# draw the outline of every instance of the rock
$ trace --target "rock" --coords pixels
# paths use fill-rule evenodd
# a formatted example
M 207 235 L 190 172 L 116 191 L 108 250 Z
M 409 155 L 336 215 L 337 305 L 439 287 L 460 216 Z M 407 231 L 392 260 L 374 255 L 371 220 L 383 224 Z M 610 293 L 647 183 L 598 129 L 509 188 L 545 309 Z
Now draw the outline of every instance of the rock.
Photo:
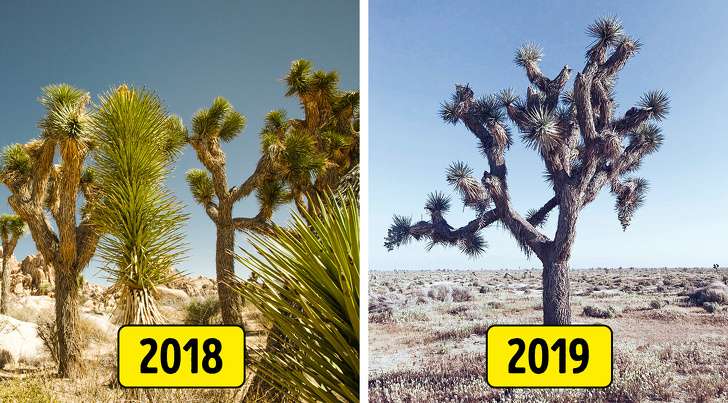
M 5 315 L 0 315 L 0 349 L 8 352 L 14 362 L 22 361 L 31 363 L 40 361 L 47 358 L 47 353 L 44 348 L 42 340 L 38 336 L 37 324 L 21 321 Z
M 43 256 L 39 253 L 35 255 L 29 255 L 20 263 L 20 272 L 28 278 L 26 287 L 30 289 L 35 295 L 47 295 L 50 291 L 54 289 L 54 271 L 52 265 L 47 265 L 44 260 Z
M 176 289 L 160 286 L 157 287 L 158 297 L 158 301 L 160 305 L 165 306 L 172 306 L 182 308 L 190 302 L 191 298 L 184 290 Z
M 194 278 L 192 277 L 182 275 L 166 285 L 170 288 L 184 291 L 189 297 L 203 297 L 215 295 L 217 292 L 217 286 L 214 280 L 203 276 L 199 276 Z

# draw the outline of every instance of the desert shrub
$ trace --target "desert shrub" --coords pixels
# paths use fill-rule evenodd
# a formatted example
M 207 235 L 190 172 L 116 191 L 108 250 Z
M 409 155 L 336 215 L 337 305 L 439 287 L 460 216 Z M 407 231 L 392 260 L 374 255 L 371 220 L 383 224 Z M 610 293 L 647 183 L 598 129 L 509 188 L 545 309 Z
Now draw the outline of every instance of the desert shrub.
M 505 306 L 504 305 L 502 302 L 498 301 L 490 301 L 485 305 L 489 308 L 494 309 L 501 309 Z
M 446 312 L 451 315 L 458 315 L 465 312 L 469 309 L 466 305 L 458 305 L 447 309 L 447 311 Z
M 491 326 L 487 323 L 476 323 L 478 324 L 473 324 L 463 327 L 444 329 L 433 332 L 432 339 L 434 341 L 439 341 L 463 339 L 470 337 L 472 335 L 483 336 L 487 333 L 487 329 Z
M 617 316 L 616 310 L 612 307 L 603 308 L 596 306 L 588 305 L 583 307 L 583 312 L 584 316 L 596 318 L 603 318 L 601 319 L 609 318 L 613 318 Z
M 465 402 L 471 402 L 492 401 L 502 395 L 502 391 L 492 389 L 486 384 L 484 374 L 485 358 L 484 354 L 460 354 L 453 356 L 447 355 L 432 359 L 422 368 L 405 369 L 383 374 L 373 374 L 369 381 L 369 401 L 386 403 L 403 402 L 448 402 L 452 401 Z
M 368 317 L 369 323 L 390 323 L 394 321 L 393 312 L 392 307 L 387 307 L 375 312 L 369 311 Z
M 720 305 L 716 302 L 703 302 L 702 306 L 706 312 L 710 313 L 714 313 L 720 309 Z
M 184 323 L 191 325 L 210 325 L 219 321 L 217 317 L 220 313 L 220 305 L 218 297 L 209 297 L 207 298 L 194 300 L 185 306 L 185 314 Z
M 434 300 L 443 301 L 447 300 L 450 295 L 450 286 L 446 284 L 435 284 L 429 288 L 428 293 L 427 291 L 427 296 Z
M 697 289 L 688 295 L 690 303 L 699 306 L 706 302 L 713 302 L 719 304 L 728 304 L 728 286 L 719 282 L 714 282 L 706 286 Z
M 455 302 L 461 302 L 472 301 L 473 297 L 470 290 L 465 287 L 456 287 L 458 286 L 452 288 L 452 300 Z
M 45 386 L 44 380 L 34 378 L 28 379 L 12 379 L 5 381 L 0 381 L 0 402 L 12 402 L 35 403 L 45 403 L 55 401 Z
M 613 382 L 609 387 L 601 391 L 602 400 L 621 402 L 639 402 L 647 400 L 657 400 L 662 401 L 671 400 L 674 396 L 675 392 L 672 387 L 674 383 L 674 378 L 667 365 L 660 361 L 653 352 L 629 352 L 628 354 L 622 353 L 616 353 L 614 360 Z
M 37 330 L 39 338 L 41 339 L 45 348 L 57 366 L 59 364 L 58 343 L 56 328 L 56 324 L 54 318 L 49 320 L 45 320 L 38 324 Z
M 681 385 L 681 389 L 685 395 L 687 402 L 704 403 L 721 400 L 713 400 L 728 395 L 728 379 L 718 375 L 695 375 L 687 378 Z
M 393 318 L 389 320 L 398 323 L 409 323 L 417 321 L 421 321 L 423 322 L 430 321 L 431 319 L 426 311 L 421 309 L 406 309 L 392 314 Z
M 0 369 L 2 369 L 8 364 L 14 363 L 13 362 L 13 358 L 11 354 L 7 350 L 1 349 L 0 350 Z
M 652 300 L 651 302 L 650 300 L 649 307 L 652 309 L 659 309 L 663 307 L 663 301 L 657 300 Z

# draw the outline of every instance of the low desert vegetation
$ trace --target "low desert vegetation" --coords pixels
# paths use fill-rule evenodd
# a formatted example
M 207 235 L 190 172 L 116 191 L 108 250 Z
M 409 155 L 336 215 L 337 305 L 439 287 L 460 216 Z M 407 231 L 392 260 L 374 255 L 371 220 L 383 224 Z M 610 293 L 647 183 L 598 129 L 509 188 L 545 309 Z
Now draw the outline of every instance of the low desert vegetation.
M 541 322 L 539 306 L 542 287 L 540 275 L 525 271 L 374 271 L 370 273 L 369 354 L 370 382 L 370 402 L 407 402 L 411 401 L 506 402 L 637 402 L 662 401 L 718 402 L 728 398 L 728 336 L 725 332 L 728 321 L 728 303 L 706 302 L 702 298 L 716 299 L 727 280 L 725 269 L 620 269 L 575 270 L 572 274 L 571 289 L 573 306 L 584 314 L 574 316 L 575 323 L 603 323 L 613 328 L 615 344 L 614 381 L 607 389 L 492 389 L 485 382 L 485 336 L 489 326 L 497 324 Z M 472 296 L 471 300 L 460 302 L 428 297 L 428 289 L 439 288 L 445 282 L 452 288 L 465 288 Z M 701 303 L 717 304 L 716 311 L 708 314 Z

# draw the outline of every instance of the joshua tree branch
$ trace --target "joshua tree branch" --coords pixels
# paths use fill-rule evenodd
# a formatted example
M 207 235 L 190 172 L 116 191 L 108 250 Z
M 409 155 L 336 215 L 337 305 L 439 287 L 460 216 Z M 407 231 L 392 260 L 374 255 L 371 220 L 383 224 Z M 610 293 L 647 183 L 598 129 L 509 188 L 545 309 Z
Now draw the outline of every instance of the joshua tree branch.
M 260 177 L 264 172 L 266 168 L 266 161 L 262 156 L 258 161 L 256 165 L 255 171 L 244 181 L 240 185 L 235 187 L 230 191 L 232 200 L 237 201 L 253 192 L 258 184 Z

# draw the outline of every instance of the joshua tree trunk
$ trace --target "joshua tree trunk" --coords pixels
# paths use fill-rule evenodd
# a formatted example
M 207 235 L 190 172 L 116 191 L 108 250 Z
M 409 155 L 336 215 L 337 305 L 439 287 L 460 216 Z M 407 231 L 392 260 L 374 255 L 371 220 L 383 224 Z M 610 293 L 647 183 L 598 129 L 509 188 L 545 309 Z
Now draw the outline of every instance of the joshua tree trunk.
M 218 290 L 218 294 L 220 302 L 222 319 L 225 324 L 242 324 L 242 316 L 240 311 L 241 305 L 241 301 L 238 293 L 234 292 L 233 282 L 235 281 L 233 249 L 234 251 L 235 229 L 232 219 L 231 211 L 226 212 L 221 208 L 217 228 L 216 253 L 216 273 Z
M 543 263 L 543 321 L 545 325 L 567 325 L 571 323 L 570 299 L 569 280 L 569 269 L 567 261 L 560 261 L 553 259 Z
M 57 267 L 55 274 L 55 302 L 59 360 L 58 376 L 74 378 L 80 374 L 82 370 L 81 340 L 78 327 L 79 321 L 79 286 L 76 269 L 71 267 Z
M 7 266 L 8 259 L 6 251 L 7 249 L 3 247 L 2 266 L 2 276 L 1 280 L 2 282 L 0 290 L 0 314 L 6 314 L 7 310 L 8 298 L 10 290 L 9 283 L 9 270 Z

